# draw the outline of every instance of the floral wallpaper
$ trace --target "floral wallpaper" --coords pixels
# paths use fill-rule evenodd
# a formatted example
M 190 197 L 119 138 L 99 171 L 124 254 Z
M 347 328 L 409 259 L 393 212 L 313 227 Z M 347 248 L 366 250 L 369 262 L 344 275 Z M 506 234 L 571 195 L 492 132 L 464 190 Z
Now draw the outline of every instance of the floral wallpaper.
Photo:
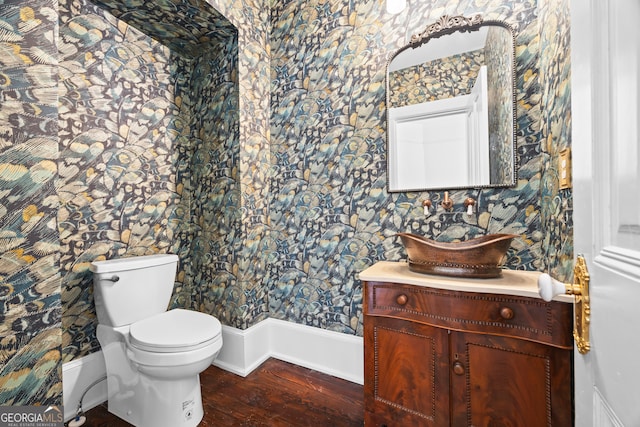
M 558 190 L 553 162 L 559 148 L 569 146 L 568 26 L 565 0 L 421 2 L 394 16 L 384 13 L 384 2 L 324 1 L 270 2 L 255 0 L 211 0 L 209 5 L 196 1 L 176 0 L 183 8 L 167 19 L 163 1 L 127 0 L 113 7 L 103 0 L 98 5 L 82 0 L 19 0 L 0 4 L 0 129 L 0 404 L 61 404 L 61 365 L 98 350 L 88 263 L 95 259 L 155 252 L 176 252 L 181 259 L 172 305 L 209 312 L 228 325 L 244 329 L 270 316 L 350 334 L 362 334 L 362 288 L 356 274 L 380 259 L 398 260 L 406 256 L 394 233 L 407 230 L 441 240 L 465 239 L 485 233 L 512 232 L 520 235 L 509 252 L 508 268 L 552 271 L 560 279 L 571 262 L 570 190 Z M 504 19 L 515 27 L 517 36 L 518 186 L 506 189 L 453 191 L 454 211 L 438 210 L 425 219 L 420 202 L 429 196 L 437 206 L 442 193 L 386 193 L 384 76 L 387 58 L 413 35 L 443 14 L 472 14 L 480 12 L 488 19 Z M 228 21 L 222 36 L 211 32 L 202 13 Z M 476 198 L 480 210 L 472 217 L 463 214 L 462 202 L 468 195 Z M 553 25 L 564 37 L 553 38 Z M 153 23 L 179 23 L 156 27 Z
M 57 63 L 56 52 L 57 14 L 54 3 L 49 0 L 34 0 L 29 2 L 0 2 L 0 405 L 19 405 L 29 401 L 44 404 L 61 404 L 61 351 L 60 248 L 56 226 L 58 203 L 55 185 L 59 152 L 57 141 Z
M 414 66 L 395 71 L 389 73 L 389 108 L 410 105 L 469 94 L 475 84 L 480 67 L 485 63 L 485 57 L 484 50 L 480 49 L 433 60 Z
M 176 210 L 182 202 L 177 173 L 179 169 L 189 169 L 179 165 L 181 151 L 189 150 L 189 114 L 186 103 L 175 97 L 175 62 L 169 49 L 131 27 L 124 25 L 116 26 L 100 7 L 82 0 L 60 0 L 59 5 L 60 20 L 59 39 L 60 63 L 59 119 L 60 127 L 58 135 L 60 150 L 58 189 L 60 204 L 58 216 L 61 250 L 64 362 L 99 349 L 95 336 L 96 319 L 93 304 L 92 275 L 88 267 L 93 260 L 162 252 L 178 252 L 183 243 L 177 238 L 188 224 L 177 221 Z
M 571 282 L 573 277 L 573 212 L 572 189 L 559 189 L 558 157 L 561 151 L 571 147 L 570 25 L 569 18 L 569 2 L 565 0 L 540 0 L 540 7 L 540 31 L 541 60 L 542 110 L 542 135 L 540 141 L 544 168 L 541 183 L 541 208 L 542 230 L 544 230 L 543 247 L 545 262 L 554 277 L 565 282 Z
M 24 80 L 31 98 L 13 105 L 3 102 L 0 117 L 3 132 L 1 189 L 6 196 L 14 186 L 16 197 L 3 198 L 9 205 L 0 210 L 3 234 L 0 319 L 3 330 L 3 372 L 0 381 L 0 404 L 41 403 L 61 403 L 61 364 L 100 349 L 95 336 L 95 316 L 88 267 L 90 260 L 155 252 L 177 252 L 182 258 L 172 306 L 203 307 L 201 289 L 194 282 L 191 256 L 196 227 L 220 233 L 222 224 L 234 215 L 221 216 L 216 198 L 207 193 L 199 206 L 193 199 L 212 179 L 224 182 L 216 187 L 219 194 L 233 193 L 223 186 L 234 188 L 236 196 L 227 198 L 239 207 L 240 134 L 247 140 L 249 164 L 264 143 L 266 121 L 257 122 L 265 115 L 256 113 L 251 93 L 245 95 L 245 129 L 239 133 L 239 74 L 249 72 L 238 68 L 238 31 L 229 23 L 224 38 L 222 29 L 207 39 L 199 34 L 196 48 L 185 42 L 182 56 L 89 2 L 69 0 L 41 8 L 41 17 L 29 7 L 11 9 L 0 5 L 2 21 L 15 22 L 17 36 L 2 32 L 0 42 L 19 40 L 24 45 L 8 45 L 8 49 L 20 53 L 20 47 L 34 56 L 16 55 L 24 63 L 42 63 L 48 59 L 41 48 L 48 47 L 51 59 L 59 50 L 60 64 L 34 66 Z M 25 64 L 2 61 L 3 94 L 22 95 L 18 74 Z M 256 30 L 261 27 L 252 23 L 252 33 L 243 39 L 254 57 L 268 51 Z M 32 234 L 33 248 L 8 228 L 11 223 Z M 42 23 L 49 23 L 48 33 L 33 31 L 34 36 L 25 40 L 17 30 L 32 30 Z M 223 167 L 204 172 L 207 167 L 223 165 L 216 151 L 226 152 L 232 148 L 235 154 L 226 160 Z M 267 85 L 258 78 L 263 63 L 250 66 L 253 85 Z M 47 136 L 28 139 L 30 130 L 38 130 Z M 9 150 L 12 132 L 21 146 Z M 233 274 L 237 274 L 239 253 L 231 256 L 234 262 Z M 258 11 L 248 14 L 244 21 L 263 16 Z M 30 168 L 41 187 L 28 180 Z M 50 106 L 31 101 L 37 97 L 50 102 Z M 215 160 L 206 164 L 197 163 L 208 156 Z M 215 44 L 209 49 L 203 48 L 203 40 Z M 241 236 L 230 236 L 237 248 Z M 233 227 L 239 230 L 239 209 Z M 34 112 L 43 116 L 41 123 L 35 121 Z M 192 177 L 193 167 L 203 173 Z M 261 178 L 264 174 L 256 173 L 249 180 Z M 33 164 L 25 155 L 32 151 Z M 238 301 L 235 291 L 228 298 Z M 254 59 L 243 57 L 244 65 Z M 46 212 L 49 207 L 51 216 L 47 222 Z M 53 308 L 42 303 L 49 299 Z M 37 339 L 29 343 L 32 332 Z M 49 163 L 36 160 L 51 158 Z
M 176 97 L 187 112 L 178 122 L 184 134 L 170 133 L 169 138 L 179 138 L 177 170 L 179 192 L 184 201 L 178 204 L 177 217 L 182 219 L 180 229 L 181 242 L 172 249 L 181 255 L 181 267 L 174 295 L 174 306 L 183 306 L 214 314 L 227 324 L 242 324 L 242 313 L 237 309 L 228 309 L 236 300 L 235 288 L 238 284 L 237 258 L 240 253 L 242 239 L 239 170 L 240 147 L 239 136 L 238 30 L 215 9 L 206 4 L 189 1 L 154 2 L 134 0 L 125 2 L 102 0 L 98 3 L 121 21 L 125 21 L 146 35 L 162 42 L 175 54 L 179 55 L 171 75 L 177 72 L 184 77 L 177 82 L 176 87 L 181 93 Z
M 216 9 L 207 3 L 199 0 L 165 0 L 161 1 L 141 0 L 92 0 L 92 3 L 98 5 L 119 20 L 133 26 L 143 34 L 152 38 L 168 48 L 172 52 L 184 57 L 192 59 L 200 57 L 204 52 L 220 45 L 225 45 L 230 37 L 237 37 L 237 29 Z
M 557 269 L 557 264 L 547 264 L 545 239 L 556 240 L 545 233 L 542 223 L 540 189 L 544 168 L 541 143 L 543 106 L 538 95 L 543 88 L 539 76 L 552 64 L 541 62 L 539 10 L 536 1 L 495 1 L 465 2 L 436 1 L 414 3 L 399 15 L 389 16 L 383 11 L 384 2 L 291 2 L 274 4 L 272 12 L 272 106 L 271 137 L 273 177 L 270 216 L 270 248 L 272 257 L 269 302 L 270 316 L 350 334 L 362 334 L 361 287 L 357 273 L 379 260 L 400 260 L 406 256 L 395 233 L 402 231 L 417 233 L 441 241 L 465 239 L 490 233 L 513 233 L 519 235 L 508 252 L 507 268 L 544 271 Z M 452 191 L 454 207 L 451 213 L 438 208 L 443 192 L 404 193 L 390 194 L 386 192 L 385 155 L 385 104 L 384 81 L 386 60 L 413 35 L 443 15 L 473 15 L 481 12 L 486 20 L 503 20 L 514 28 L 516 35 L 517 101 L 517 157 L 519 168 L 516 187 L 503 189 L 476 189 Z M 468 196 L 477 200 L 477 212 L 470 216 L 464 214 L 462 203 Z M 429 197 L 437 208 L 425 219 L 421 201 Z
M 191 299 L 193 308 L 215 315 L 226 325 L 242 324 L 242 312 L 234 306 L 236 299 L 235 295 L 238 285 L 237 256 L 241 252 L 242 230 L 241 192 L 239 178 L 239 160 L 240 154 L 239 137 L 237 61 L 238 53 L 238 38 L 234 37 L 219 49 L 200 56 L 193 67 L 192 92 L 195 101 L 194 114 L 198 131 L 192 138 L 195 144 L 191 161 L 192 187 L 191 231 L 192 241 L 190 250 L 192 277 L 188 281 L 191 286 Z

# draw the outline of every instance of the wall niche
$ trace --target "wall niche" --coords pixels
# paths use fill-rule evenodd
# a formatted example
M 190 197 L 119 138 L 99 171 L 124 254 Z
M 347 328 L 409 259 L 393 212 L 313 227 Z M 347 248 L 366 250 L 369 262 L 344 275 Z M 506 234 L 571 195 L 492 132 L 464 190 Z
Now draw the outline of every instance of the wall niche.
M 231 266 L 240 241 L 239 126 L 238 31 L 223 15 L 206 3 L 175 0 L 145 1 L 109 1 L 61 0 L 59 4 L 60 22 L 59 50 L 60 54 L 59 171 L 58 193 L 61 203 L 58 212 L 58 227 L 61 240 L 63 363 L 100 350 L 95 335 L 96 320 L 92 292 L 92 276 L 87 267 L 92 260 L 167 252 L 179 254 L 181 260 L 172 303 L 173 307 L 215 310 L 225 288 L 234 281 Z

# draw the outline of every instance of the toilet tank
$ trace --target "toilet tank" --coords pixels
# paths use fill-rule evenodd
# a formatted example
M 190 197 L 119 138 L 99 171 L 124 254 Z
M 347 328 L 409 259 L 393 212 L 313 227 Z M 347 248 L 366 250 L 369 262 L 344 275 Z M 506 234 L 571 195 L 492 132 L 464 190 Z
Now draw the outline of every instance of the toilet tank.
M 100 324 L 116 327 L 128 325 L 137 321 L 166 311 L 172 295 L 176 275 L 178 256 L 173 254 L 155 254 L 157 255 L 138 256 L 91 262 L 90 269 L 93 273 L 94 295 L 97 317 Z

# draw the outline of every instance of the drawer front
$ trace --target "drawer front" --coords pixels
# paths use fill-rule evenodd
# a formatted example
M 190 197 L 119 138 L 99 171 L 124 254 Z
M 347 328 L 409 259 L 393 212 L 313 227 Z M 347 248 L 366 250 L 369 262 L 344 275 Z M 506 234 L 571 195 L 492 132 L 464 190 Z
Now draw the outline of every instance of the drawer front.
M 419 286 L 378 282 L 365 282 L 365 316 L 380 316 L 404 319 L 434 326 L 456 330 L 500 335 L 526 339 L 565 348 L 573 348 L 572 335 L 572 305 L 560 302 L 546 302 L 541 299 L 503 295 L 453 291 Z

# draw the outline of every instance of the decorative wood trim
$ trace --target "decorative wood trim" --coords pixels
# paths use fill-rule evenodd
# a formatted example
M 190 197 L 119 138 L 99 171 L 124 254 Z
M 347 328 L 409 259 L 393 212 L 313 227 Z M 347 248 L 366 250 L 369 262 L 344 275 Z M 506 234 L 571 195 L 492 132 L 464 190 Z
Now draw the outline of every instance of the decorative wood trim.
M 378 357 L 378 330 L 383 329 L 391 333 L 399 333 L 412 336 L 431 341 L 432 345 L 432 362 L 430 369 L 432 378 L 434 378 L 436 370 L 435 365 L 436 358 L 435 345 L 433 337 L 405 331 L 400 331 L 395 329 L 379 326 L 374 326 L 374 330 L 373 334 L 374 338 L 374 394 L 375 400 L 382 402 L 397 409 L 401 410 L 431 421 L 435 420 L 436 405 L 435 396 L 436 396 L 435 383 L 432 384 L 432 396 L 433 396 L 431 404 L 432 415 L 431 416 L 403 406 L 379 396 L 378 391 L 378 385 L 379 381 L 378 374 L 379 370 Z
M 495 345 L 491 345 L 475 343 L 467 343 L 465 347 L 466 349 L 466 355 L 465 355 L 467 362 L 470 358 L 470 346 L 480 347 L 512 353 L 519 354 L 524 356 L 537 358 L 543 360 L 545 365 L 545 390 L 546 388 L 545 398 L 547 411 L 546 415 L 548 427 L 553 427 L 552 412 L 552 387 L 551 364 L 550 356 L 524 351 L 519 351 Z M 466 400 L 467 404 L 467 414 L 471 415 L 472 411 L 470 406 L 471 398 L 468 393 L 472 388 L 468 373 L 465 378 L 466 384 L 467 396 Z M 471 419 L 468 418 L 470 426 L 471 424 Z
M 553 324 L 551 307 L 549 303 L 530 299 L 511 298 L 504 296 L 475 295 L 470 293 L 456 292 L 451 294 L 447 293 L 448 297 L 463 300 L 508 303 L 525 305 L 543 308 L 546 310 L 546 330 L 502 322 L 496 322 L 466 319 L 454 317 L 442 316 L 409 309 L 397 306 L 386 306 L 378 305 L 376 296 L 378 290 L 382 288 L 393 289 L 397 287 L 393 285 L 376 285 L 373 294 L 373 299 L 374 303 L 372 309 L 393 310 L 436 320 L 486 326 L 491 326 L 510 329 L 516 329 L 549 336 L 553 336 Z M 418 294 L 433 295 L 441 296 L 445 292 L 452 292 L 454 291 L 430 290 L 426 288 L 410 289 L 410 292 Z

